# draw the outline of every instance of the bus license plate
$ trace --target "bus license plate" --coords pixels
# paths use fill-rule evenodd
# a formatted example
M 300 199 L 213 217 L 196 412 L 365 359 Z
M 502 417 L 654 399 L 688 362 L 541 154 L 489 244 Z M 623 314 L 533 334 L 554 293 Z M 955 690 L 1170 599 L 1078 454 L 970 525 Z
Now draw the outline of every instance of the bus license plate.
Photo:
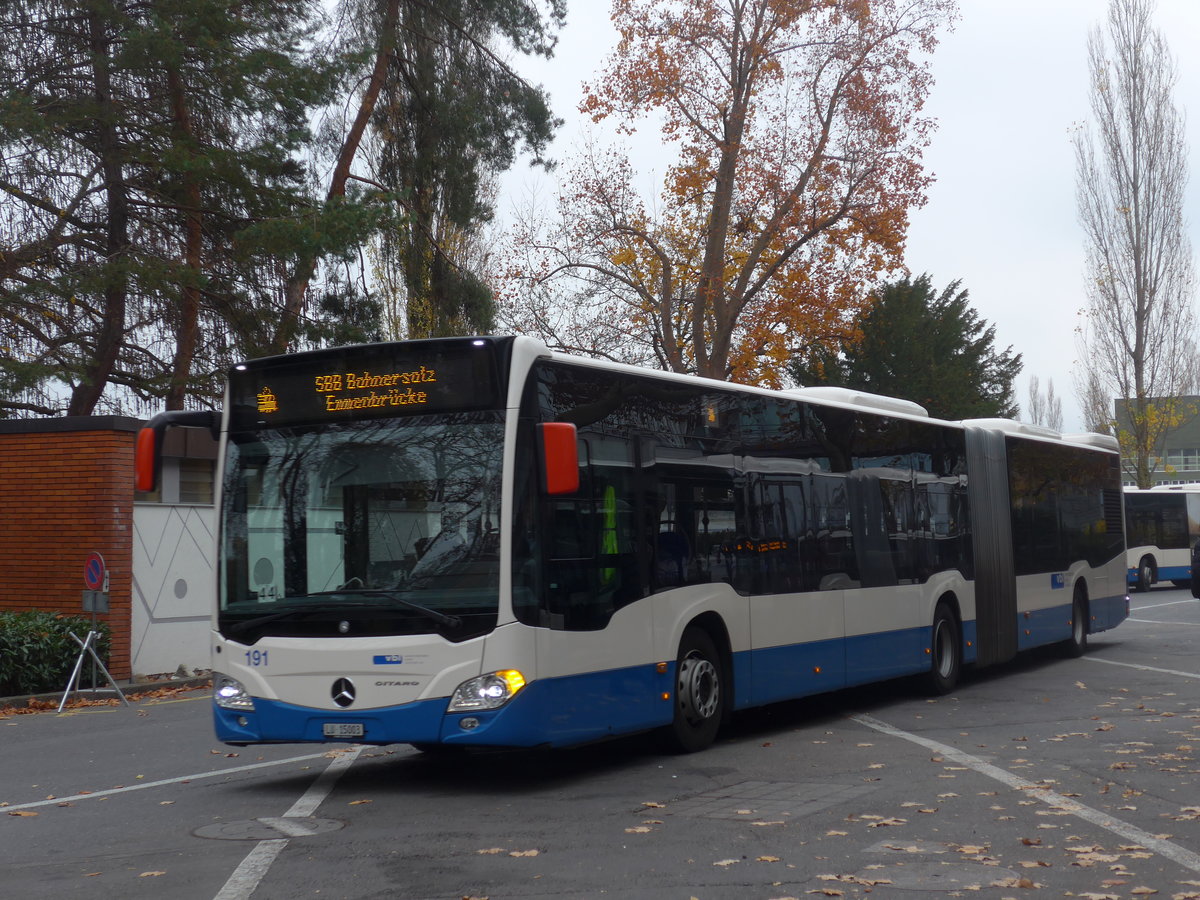
M 323 733 L 324 737 L 343 738 L 361 737 L 364 736 L 364 725 L 360 723 L 324 723 L 323 728 Z

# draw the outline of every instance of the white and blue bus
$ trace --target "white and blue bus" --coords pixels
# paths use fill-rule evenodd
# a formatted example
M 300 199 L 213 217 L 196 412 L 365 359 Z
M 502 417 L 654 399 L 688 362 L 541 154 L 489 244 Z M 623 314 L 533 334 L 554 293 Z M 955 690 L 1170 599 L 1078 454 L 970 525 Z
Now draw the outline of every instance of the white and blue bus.
M 1071 655 L 1084 652 L 1089 634 L 1114 627 L 1128 615 L 1119 458 L 1115 441 L 1100 435 L 1069 436 L 1004 420 L 939 422 L 913 403 L 828 387 L 774 391 L 561 355 L 530 338 L 479 337 L 345 347 L 250 361 L 231 370 L 223 412 L 170 412 L 157 415 L 139 435 L 139 488 L 152 483 L 164 428 L 205 425 L 219 435 L 219 578 L 212 627 L 215 733 L 226 744 L 339 741 L 413 744 L 419 748 L 567 746 L 657 728 L 688 752 L 708 746 L 729 713 L 755 706 L 905 675 L 923 675 L 937 693 L 954 689 L 963 666 L 995 664 L 1038 645 L 1058 644 Z
M 1145 591 L 1160 581 L 1169 581 L 1177 587 L 1190 587 L 1192 574 L 1191 557 L 1193 547 L 1200 538 L 1200 484 L 1185 485 L 1162 485 L 1147 489 L 1125 488 L 1125 506 L 1128 582 L 1135 590 Z

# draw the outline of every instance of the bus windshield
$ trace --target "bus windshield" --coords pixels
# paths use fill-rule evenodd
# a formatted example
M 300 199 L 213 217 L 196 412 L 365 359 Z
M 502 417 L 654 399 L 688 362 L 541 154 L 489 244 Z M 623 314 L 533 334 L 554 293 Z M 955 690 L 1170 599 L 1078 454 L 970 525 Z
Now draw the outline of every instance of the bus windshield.
M 231 432 L 227 443 L 222 516 L 219 628 L 226 636 L 248 644 L 263 636 L 354 636 L 435 632 L 455 641 L 488 632 L 495 626 L 498 605 L 500 484 L 503 438 L 502 411 L 447 413 Z

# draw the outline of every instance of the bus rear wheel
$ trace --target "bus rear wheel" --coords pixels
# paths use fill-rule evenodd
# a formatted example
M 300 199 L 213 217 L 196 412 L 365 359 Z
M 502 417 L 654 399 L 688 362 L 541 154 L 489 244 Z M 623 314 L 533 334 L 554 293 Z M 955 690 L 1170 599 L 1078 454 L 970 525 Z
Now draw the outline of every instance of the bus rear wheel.
M 961 634 L 957 618 L 947 603 L 938 603 L 934 616 L 931 635 L 931 667 L 928 676 L 928 683 L 931 691 L 935 694 L 942 695 L 950 692 L 957 686 L 961 671 Z
M 1145 592 L 1150 590 L 1154 580 L 1154 571 L 1152 563 L 1149 557 L 1143 557 L 1139 563 L 1136 579 L 1136 583 L 1135 587 L 1138 592 Z
M 726 704 L 726 694 L 721 657 L 711 636 L 701 628 L 690 627 L 685 630 L 680 643 L 676 664 L 674 717 L 670 729 L 671 742 L 674 748 L 683 752 L 695 752 L 706 748 L 714 741 L 722 720 Z

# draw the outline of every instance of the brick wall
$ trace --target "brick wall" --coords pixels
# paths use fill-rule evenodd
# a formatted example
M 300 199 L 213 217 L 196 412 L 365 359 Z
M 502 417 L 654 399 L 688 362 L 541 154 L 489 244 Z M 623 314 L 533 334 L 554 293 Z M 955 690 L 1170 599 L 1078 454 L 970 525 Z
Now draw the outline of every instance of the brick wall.
M 110 625 L 114 639 L 109 669 L 117 680 L 130 677 L 130 650 L 133 487 L 133 451 L 139 420 L 125 417 L 68 417 L 52 419 L 0 421 L 0 587 L 0 610 L 42 609 L 83 615 L 81 593 L 85 589 L 84 564 L 91 551 L 101 553 L 109 573 L 110 613 L 96 617 Z

